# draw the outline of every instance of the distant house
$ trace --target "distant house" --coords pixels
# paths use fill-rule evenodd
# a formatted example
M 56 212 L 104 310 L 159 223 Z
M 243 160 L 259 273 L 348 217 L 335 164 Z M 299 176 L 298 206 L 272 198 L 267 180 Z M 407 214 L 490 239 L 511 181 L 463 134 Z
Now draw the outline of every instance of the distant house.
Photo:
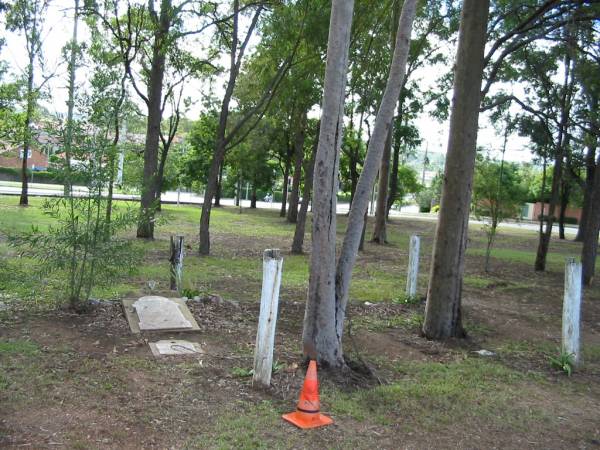
M 542 212 L 542 205 L 541 201 L 536 203 L 526 203 L 522 209 L 521 218 L 534 221 L 538 221 L 540 216 Z M 576 208 L 568 207 L 565 212 L 565 217 L 569 219 L 570 218 L 573 223 L 580 223 L 582 211 L 581 208 Z M 549 210 L 549 204 L 544 202 L 544 215 L 547 215 Z M 558 217 L 560 210 L 559 204 L 558 206 L 557 204 L 554 216 Z
M 22 149 L 16 148 L 2 149 L 0 146 L 0 167 L 19 169 L 22 167 Z M 31 148 L 28 153 L 28 168 L 35 170 L 47 170 L 48 166 L 48 156 L 40 151 Z

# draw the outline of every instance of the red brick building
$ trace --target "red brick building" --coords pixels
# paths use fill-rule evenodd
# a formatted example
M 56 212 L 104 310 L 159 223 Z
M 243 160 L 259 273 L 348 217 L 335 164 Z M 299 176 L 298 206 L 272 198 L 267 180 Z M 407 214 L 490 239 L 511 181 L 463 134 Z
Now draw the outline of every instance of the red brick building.
M 0 149 L 0 167 L 19 169 L 22 167 L 22 150 L 18 149 L 8 149 L 4 150 Z M 31 148 L 29 152 L 28 166 L 30 169 L 34 168 L 37 170 L 46 170 L 48 167 L 48 156 L 40 151 Z

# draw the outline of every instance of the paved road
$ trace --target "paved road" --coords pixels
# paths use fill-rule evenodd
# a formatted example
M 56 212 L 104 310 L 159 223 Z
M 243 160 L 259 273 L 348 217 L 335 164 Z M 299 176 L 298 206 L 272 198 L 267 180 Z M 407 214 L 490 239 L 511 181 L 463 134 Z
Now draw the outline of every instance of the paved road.
M 168 203 L 177 203 L 178 199 L 180 203 L 198 205 L 203 203 L 203 197 L 194 193 L 184 192 L 169 191 L 162 194 L 161 201 Z M 29 186 L 29 195 L 33 196 L 48 197 L 57 197 L 62 196 L 62 186 L 58 185 L 31 183 Z M 412 206 L 403 207 L 401 211 L 392 210 L 390 214 L 394 217 L 403 217 L 420 220 L 437 221 L 437 214 L 419 213 L 417 206 L 411 205 Z M 508 228 L 524 230 L 537 231 L 539 226 L 535 223 L 525 222 L 504 222 L 499 225 L 499 228 Z M 5 182 L 0 182 L 0 194 L 11 195 L 20 195 L 21 189 L 19 183 Z M 267 209 L 279 209 L 282 204 L 275 202 L 268 202 L 258 201 L 256 207 Z M 139 195 L 133 194 L 115 193 L 114 198 L 122 200 L 139 200 Z M 349 203 L 338 203 L 337 211 L 339 214 L 348 213 Z M 577 230 L 577 226 L 566 226 L 565 233 L 570 236 L 575 236 Z M 88 190 L 83 187 L 74 187 L 75 195 L 84 195 Z M 221 204 L 230 206 L 234 206 L 234 199 L 222 199 Z M 246 207 L 250 206 L 250 200 L 242 200 L 242 206 Z M 481 224 L 482 222 L 474 219 L 470 219 L 470 224 Z M 558 234 L 558 226 L 553 226 L 553 232 Z

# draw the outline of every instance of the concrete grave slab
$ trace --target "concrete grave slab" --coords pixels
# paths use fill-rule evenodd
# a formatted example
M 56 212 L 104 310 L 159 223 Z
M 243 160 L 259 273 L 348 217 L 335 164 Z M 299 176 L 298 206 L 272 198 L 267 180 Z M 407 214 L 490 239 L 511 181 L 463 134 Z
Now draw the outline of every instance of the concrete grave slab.
M 133 333 L 139 333 L 142 331 L 191 331 L 200 330 L 197 323 L 183 300 L 178 298 L 169 298 L 157 296 L 146 296 L 136 300 L 132 299 L 124 299 L 122 303 L 128 322 Z
M 199 344 L 183 340 L 160 340 L 162 341 L 148 343 L 154 356 L 185 355 L 191 355 L 204 353 Z

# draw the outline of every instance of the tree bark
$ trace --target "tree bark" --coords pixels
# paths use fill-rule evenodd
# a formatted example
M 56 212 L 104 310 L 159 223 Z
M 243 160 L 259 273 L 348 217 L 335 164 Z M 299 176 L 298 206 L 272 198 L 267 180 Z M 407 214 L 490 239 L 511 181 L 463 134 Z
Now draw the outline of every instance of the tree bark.
M 337 201 L 339 157 L 342 140 L 345 91 L 354 0 L 332 0 L 320 131 L 314 169 L 313 194 L 312 246 L 308 293 L 303 328 L 303 352 L 306 357 L 316 360 L 323 365 L 337 368 L 345 366 L 341 344 L 341 335 L 337 332 L 336 321 L 335 282 L 336 234 L 336 207 Z
M 464 332 L 461 320 L 461 299 L 470 205 L 475 158 L 483 65 L 489 7 L 489 0 L 465 0 L 463 4 L 455 69 L 453 95 L 449 136 L 441 204 L 435 238 L 428 290 L 423 332 L 429 339 L 442 339 L 452 337 L 464 337 Z
M 568 206 L 570 194 L 570 190 L 566 180 L 563 179 L 561 189 L 560 207 L 559 218 L 559 239 L 564 240 L 565 238 L 565 228 L 566 210 Z
M 393 124 L 394 120 L 392 117 L 392 122 L 389 128 L 387 137 L 384 148 L 379 170 L 379 178 L 377 200 L 374 228 L 371 242 L 379 244 L 387 244 L 387 238 L 386 227 L 387 217 L 388 189 L 390 182 L 390 162 L 394 128 Z M 393 11 L 392 28 L 390 35 L 392 53 L 395 51 L 397 29 L 394 25 L 398 22 L 400 4 L 398 1 Z M 404 74 L 402 83 L 397 98 L 399 99 L 406 75 Z
M 289 182 L 289 175 L 291 168 L 291 152 L 289 148 L 286 152 L 286 156 L 283 176 L 282 195 L 282 199 L 280 211 L 280 217 L 286 217 L 287 205 L 288 190 Z
M 398 135 L 398 138 L 393 141 L 393 146 L 392 167 L 390 175 L 390 184 L 386 212 L 386 219 L 388 219 L 390 211 L 394 203 L 397 199 L 399 193 L 398 176 L 400 161 L 401 142 Z M 396 123 L 401 125 L 402 117 L 402 113 L 404 97 L 401 90 L 401 94 L 397 111 Z M 403 84 L 402 91 L 406 83 L 406 79 Z
M 158 165 L 157 174 L 157 182 L 155 194 L 155 210 L 160 212 L 162 208 L 161 197 L 164 179 L 164 171 L 169 148 L 168 148 L 163 148 L 160 154 L 160 160 Z
M 32 134 L 31 125 L 35 107 L 34 88 L 34 72 L 35 52 L 31 49 L 29 52 L 29 58 L 27 84 L 27 98 L 26 113 L 24 127 L 23 152 L 21 176 L 22 181 L 22 185 L 19 206 L 28 206 L 28 154 L 31 148 Z
M 392 141 L 392 125 L 390 128 L 385 144 L 379 172 L 379 177 L 378 190 L 374 228 L 373 235 L 371 241 L 378 244 L 387 244 L 386 224 L 389 176 Z
M 257 191 L 256 186 L 257 185 L 253 184 L 251 194 L 251 199 L 250 208 L 252 209 L 256 209 L 257 207 Z
M 305 171 L 305 180 L 300 208 L 297 219 L 292 246 L 291 253 L 296 254 L 302 254 L 305 234 L 305 227 L 309 204 L 310 204 L 311 190 L 313 183 L 313 177 L 316 151 L 318 146 L 318 138 L 320 130 L 320 121 L 317 125 L 316 136 L 310 159 L 305 164 L 304 173 Z
M 586 231 L 588 213 L 591 208 L 591 199 L 593 191 L 595 173 L 597 169 L 595 161 L 596 157 L 596 142 L 594 138 L 588 145 L 588 150 L 586 156 L 586 174 L 583 205 L 581 219 L 575 241 L 583 243 Z M 595 109 L 598 106 L 596 101 Z
M 352 274 L 365 224 L 365 219 L 370 196 L 381 161 L 385 145 L 393 120 L 395 107 L 398 100 L 401 87 L 405 76 L 413 22 L 415 17 L 417 0 L 405 0 L 399 19 L 394 51 L 386 86 L 376 118 L 373 132 L 369 140 L 368 149 L 349 216 L 347 228 L 337 267 L 335 283 L 337 336 L 342 336 Z
M 238 179 L 236 185 L 235 203 L 236 204 L 234 205 L 239 207 L 241 204 L 241 198 L 242 184 L 242 180 L 241 176 L 238 176 Z
M 224 163 L 221 163 L 220 165 L 217 183 L 216 191 L 214 197 L 214 202 L 213 206 L 215 207 L 219 207 L 221 206 L 220 199 L 221 201 L 222 187 L 222 180 L 224 168 Z
M 161 0 L 160 15 L 154 35 L 154 39 L 152 51 L 152 58 L 148 86 L 148 114 L 145 147 L 144 152 L 144 163 L 140 211 L 140 218 L 138 223 L 137 238 L 154 239 L 154 212 L 158 179 L 157 173 L 159 154 L 160 129 L 162 118 L 162 94 L 166 57 L 166 41 L 171 25 L 171 0 Z
M 307 117 L 306 116 L 306 112 L 304 112 L 301 117 L 295 139 L 294 146 L 294 172 L 289 204 L 287 214 L 287 221 L 291 223 L 297 223 L 298 213 L 299 191 L 302 172 L 302 167 L 304 156 L 304 143 Z
M 590 208 L 587 219 L 586 230 L 583 243 L 581 260 L 582 260 L 582 274 L 584 286 L 591 286 L 595 273 L 595 265 L 597 254 L 600 225 L 600 170 L 595 169 L 593 188 L 590 201 Z M 598 155 L 596 165 L 600 168 L 600 155 Z

